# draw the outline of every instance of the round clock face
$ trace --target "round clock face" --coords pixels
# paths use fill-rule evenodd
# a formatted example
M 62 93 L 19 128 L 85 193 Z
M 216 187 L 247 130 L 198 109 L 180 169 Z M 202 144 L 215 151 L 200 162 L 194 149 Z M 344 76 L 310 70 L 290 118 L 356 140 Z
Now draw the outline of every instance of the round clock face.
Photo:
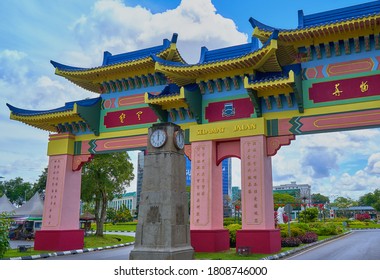
M 175 134 L 174 140 L 175 146 L 179 149 L 183 149 L 185 144 L 184 137 L 183 133 L 181 131 L 177 131 Z
M 153 132 L 150 137 L 150 141 L 152 146 L 158 148 L 164 145 L 167 139 L 167 136 L 165 131 L 161 129 L 158 129 Z

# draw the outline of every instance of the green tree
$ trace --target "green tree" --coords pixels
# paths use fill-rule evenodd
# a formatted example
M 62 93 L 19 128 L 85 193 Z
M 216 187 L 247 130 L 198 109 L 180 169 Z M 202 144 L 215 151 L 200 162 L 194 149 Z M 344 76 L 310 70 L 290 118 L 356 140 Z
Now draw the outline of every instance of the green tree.
M 359 198 L 358 203 L 361 206 L 371 206 L 374 208 L 378 211 L 380 211 L 380 189 L 376 189 L 373 193 L 368 193 L 364 195 Z
M 291 195 L 289 194 L 278 193 L 274 193 L 273 196 L 274 204 L 295 204 L 297 201 L 297 199 Z M 279 207 L 275 205 L 276 210 Z
M 37 182 L 34 183 L 33 188 L 33 193 L 34 195 L 37 191 L 39 194 L 43 194 L 45 192 L 47 179 L 48 169 L 49 168 L 45 168 L 42 172 L 42 173 L 39 177 L 37 181 Z
M 106 217 L 107 221 L 111 221 L 114 225 L 116 222 L 116 217 L 117 213 L 116 209 L 112 208 L 108 208 L 107 210 Z
M 357 206 L 358 203 L 350 198 L 342 197 L 337 197 L 334 201 L 334 202 L 329 205 L 340 208 L 347 208 L 353 206 Z
M 32 191 L 32 185 L 28 182 L 24 182 L 22 178 L 18 177 L 17 178 L 7 181 L 1 182 L 1 188 L 4 195 L 5 192 L 5 194 L 11 203 L 13 203 L 17 205 L 21 205 L 26 201 L 32 197 L 34 193 Z
M 130 161 L 129 155 L 125 152 L 118 153 L 104 154 L 95 155 L 93 160 L 82 167 L 82 180 L 81 197 L 84 202 L 93 202 L 94 206 L 97 230 L 95 234 L 98 236 L 103 236 L 103 228 L 106 216 L 108 202 L 112 200 L 115 196 L 120 195 L 124 192 L 126 185 L 127 187 L 134 178 L 133 169 L 133 165 Z
M 82 205 L 82 212 L 84 213 L 89 212 L 87 213 L 95 214 L 94 203 L 92 202 L 83 202 Z
M 330 202 L 328 197 L 323 195 L 319 193 L 315 194 L 313 194 L 311 195 L 312 203 L 317 204 L 323 204 L 328 203 Z

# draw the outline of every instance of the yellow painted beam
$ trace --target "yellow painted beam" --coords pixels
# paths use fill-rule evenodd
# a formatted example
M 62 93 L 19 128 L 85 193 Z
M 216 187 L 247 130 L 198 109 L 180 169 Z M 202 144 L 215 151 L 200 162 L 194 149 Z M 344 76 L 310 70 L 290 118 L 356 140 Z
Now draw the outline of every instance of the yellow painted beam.
M 208 124 L 198 125 L 194 125 L 190 127 L 190 140 L 191 142 L 211 140 L 226 140 L 241 137 L 257 135 L 266 135 L 266 120 L 263 118 L 258 118 L 254 119 L 246 119 L 230 121 L 220 122 L 216 122 Z
M 304 113 L 299 113 L 298 110 L 281 112 L 265 113 L 262 115 L 267 119 L 286 119 L 301 116 L 309 116 L 329 114 L 336 113 L 342 113 L 347 112 L 364 110 L 371 109 L 378 109 L 380 106 L 380 99 L 375 101 L 363 102 L 347 104 L 329 106 L 314 108 L 305 108 Z
M 47 152 L 48 156 L 57 155 L 64 155 L 62 154 L 74 155 L 74 147 L 75 137 L 74 135 L 65 133 L 66 134 L 56 134 L 50 135 L 50 137 L 48 145 L 48 150 Z
M 92 134 L 88 134 L 76 136 L 75 141 L 83 141 L 98 140 L 103 139 L 116 138 L 132 136 L 143 135 L 148 134 L 148 127 L 146 128 L 142 128 L 126 130 L 121 131 L 107 132 L 102 132 L 99 136 L 95 136 Z M 189 129 L 191 126 L 196 125 L 196 121 L 191 123 L 179 124 L 180 125 L 182 129 Z

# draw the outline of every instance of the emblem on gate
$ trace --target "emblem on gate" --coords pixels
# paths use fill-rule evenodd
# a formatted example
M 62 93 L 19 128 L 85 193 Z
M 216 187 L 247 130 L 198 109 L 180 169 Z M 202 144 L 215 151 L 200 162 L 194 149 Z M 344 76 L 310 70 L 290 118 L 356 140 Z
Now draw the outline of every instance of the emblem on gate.
M 226 103 L 225 102 L 224 107 L 222 111 L 222 117 L 228 117 L 235 116 L 235 108 L 233 107 L 233 103 Z

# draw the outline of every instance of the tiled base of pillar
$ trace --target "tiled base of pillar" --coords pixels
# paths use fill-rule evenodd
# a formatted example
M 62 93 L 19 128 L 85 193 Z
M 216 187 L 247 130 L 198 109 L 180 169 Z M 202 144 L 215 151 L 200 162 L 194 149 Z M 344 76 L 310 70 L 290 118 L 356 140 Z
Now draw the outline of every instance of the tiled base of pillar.
M 191 244 L 195 251 L 196 252 L 218 252 L 225 251 L 230 249 L 229 231 L 223 229 L 219 230 L 190 230 L 191 238 Z
M 236 234 L 236 251 L 241 250 L 249 250 L 250 253 L 257 253 L 270 254 L 279 252 L 281 249 L 281 237 L 279 229 L 274 229 L 272 230 L 238 230 Z
M 84 230 L 40 230 L 36 231 L 34 245 L 34 250 L 60 251 L 83 249 L 84 243 Z

